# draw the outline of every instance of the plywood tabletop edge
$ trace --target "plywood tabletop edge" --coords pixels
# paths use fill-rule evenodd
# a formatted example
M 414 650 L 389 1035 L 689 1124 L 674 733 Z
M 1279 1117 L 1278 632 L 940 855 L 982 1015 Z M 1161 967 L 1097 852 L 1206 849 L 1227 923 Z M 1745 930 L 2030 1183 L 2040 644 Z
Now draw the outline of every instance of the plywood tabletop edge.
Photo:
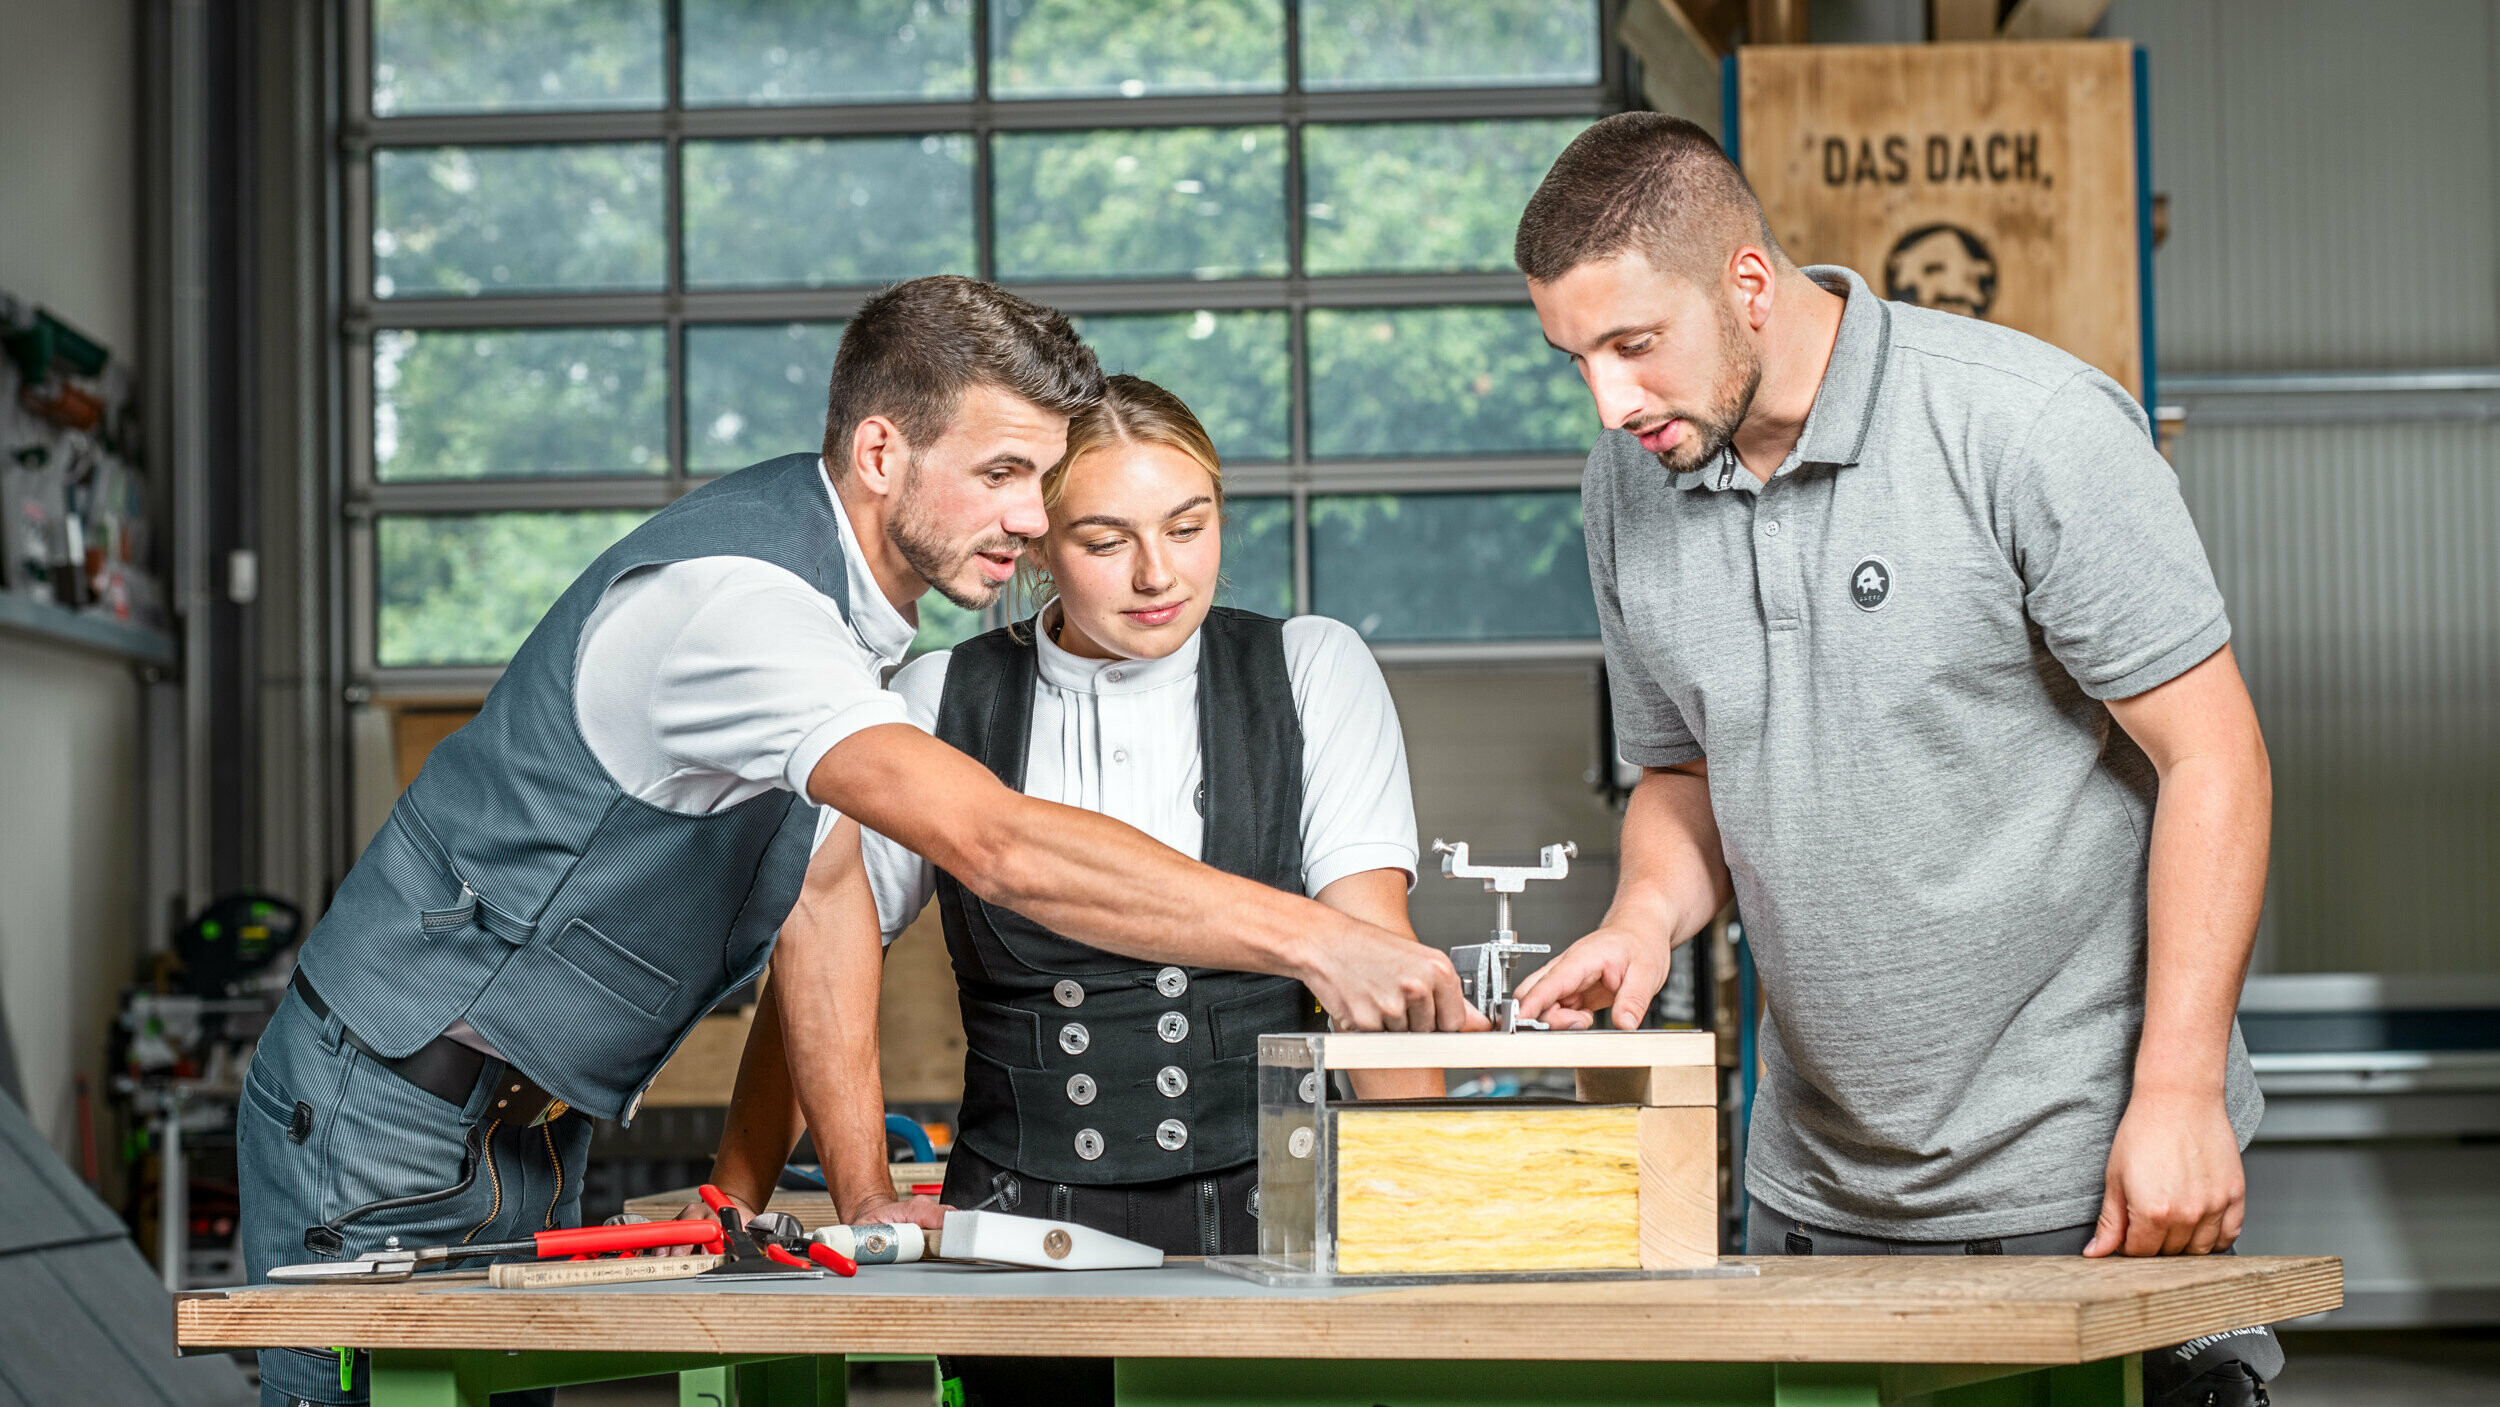
M 2079 1307 L 2079 1345 L 2087 1361 L 2163 1347 L 2203 1335 L 2267 1324 L 2277 1324 L 2336 1309 L 2343 1304 L 2343 1267 L 2340 1258 L 2328 1256 L 2199 1257 L 2200 1265 L 2221 1275 L 2194 1285 L 2150 1285 L 2132 1295 L 2094 1300 Z

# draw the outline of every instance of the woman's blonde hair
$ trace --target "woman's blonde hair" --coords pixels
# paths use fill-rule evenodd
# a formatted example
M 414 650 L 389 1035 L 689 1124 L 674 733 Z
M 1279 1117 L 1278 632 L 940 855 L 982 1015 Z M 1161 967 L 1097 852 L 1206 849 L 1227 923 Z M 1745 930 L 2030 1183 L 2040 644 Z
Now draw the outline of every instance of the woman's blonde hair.
M 1208 472 L 1219 520 L 1223 512 L 1224 492 L 1220 459 L 1203 424 L 1180 398 L 1153 382 L 1125 373 L 1108 376 L 1102 398 L 1070 419 L 1065 453 L 1042 477 L 1045 508 L 1055 508 L 1064 493 L 1069 472 L 1075 463 L 1092 451 L 1122 445 L 1158 445 L 1179 451 Z M 1019 558 L 1016 583 L 1027 610 L 1035 609 L 1051 595 L 1053 585 L 1048 571 L 1030 551 Z

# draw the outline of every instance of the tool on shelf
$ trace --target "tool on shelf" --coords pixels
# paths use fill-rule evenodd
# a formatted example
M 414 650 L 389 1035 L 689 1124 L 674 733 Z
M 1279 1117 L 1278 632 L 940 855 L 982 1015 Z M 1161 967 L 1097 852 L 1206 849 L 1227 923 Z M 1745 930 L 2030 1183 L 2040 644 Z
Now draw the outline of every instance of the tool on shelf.
M 1486 891 L 1496 895 L 1496 921 L 1488 942 L 1452 947 L 1451 954 L 1471 1002 L 1502 1032 L 1512 1032 L 1523 1026 L 1539 1030 L 1547 1029 L 1546 1023 L 1519 1018 L 1510 990 L 1513 963 L 1519 955 L 1551 953 L 1551 945 L 1520 943 L 1512 926 L 1511 895 L 1523 893 L 1529 880 L 1559 880 L 1568 876 L 1570 860 L 1577 857 L 1576 842 L 1543 846 L 1537 867 L 1471 864 L 1466 841 L 1453 844 L 1436 838 L 1432 850 L 1441 856 L 1444 877 L 1482 879 Z
M 538 1232 L 523 1240 L 403 1249 L 394 1236 L 382 1248 L 351 1260 L 311 1262 L 272 1268 L 269 1279 L 278 1284 L 315 1283 L 348 1280 L 377 1283 L 407 1280 L 420 1268 L 473 1258 L 526 1254 L 554 1258 L 688 1246 L 707 1247 L 718 1253 L 724 1228 L 709 1221 L 687 1220 L 559 1229 Z

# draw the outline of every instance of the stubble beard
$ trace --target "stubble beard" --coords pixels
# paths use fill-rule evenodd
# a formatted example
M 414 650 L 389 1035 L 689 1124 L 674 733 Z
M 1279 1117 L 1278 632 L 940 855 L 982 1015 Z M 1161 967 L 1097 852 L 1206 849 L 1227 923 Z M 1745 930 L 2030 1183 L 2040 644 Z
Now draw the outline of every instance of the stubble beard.
M 926 512 L 919 496 L 920 466 L 917 457 L 908 460 L 903 489 L 896 511 L 887 524 L 887 537 L 915 573 L 929 586 L 957 607 L 969 611 L 982 611 L 998 601 L 1006 583 L 992 584 L 976 576 L 970 588 L 957 585 L 971 559 L 981 552 L 1012 552 L 1023 545 L 1024 539 L 999 533 L 959 547 L 949 542 L 941 529 Z
M 1746 343 L 1731 314 L 1723 313 L 1721 319 L 1721 346 L 1729 372 L 1708 412 L 1681 414 L 1692 433 L 1672 449 L 1654 455 L 1663 467 L 1675 474 L 1696 472 L 1732 450 L 1732 440 L 1750 414 L 1762 377 L 1762 359 Z

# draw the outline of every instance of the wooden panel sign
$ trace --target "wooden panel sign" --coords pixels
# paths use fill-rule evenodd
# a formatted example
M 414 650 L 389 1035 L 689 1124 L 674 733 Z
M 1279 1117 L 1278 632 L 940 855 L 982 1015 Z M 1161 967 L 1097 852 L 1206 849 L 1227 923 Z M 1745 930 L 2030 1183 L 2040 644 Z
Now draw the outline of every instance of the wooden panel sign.
M 2105 372 L 2140 399 L 2145 395 L 2132 45 L 2116 40 L 1865 46 L 1821 45 L 1746 47 L 1738 56 L 1739 156 L 1776 236 L 1796 263 L 1850 266 L 1884 297 L 1981 318 L 2037 335 Z

